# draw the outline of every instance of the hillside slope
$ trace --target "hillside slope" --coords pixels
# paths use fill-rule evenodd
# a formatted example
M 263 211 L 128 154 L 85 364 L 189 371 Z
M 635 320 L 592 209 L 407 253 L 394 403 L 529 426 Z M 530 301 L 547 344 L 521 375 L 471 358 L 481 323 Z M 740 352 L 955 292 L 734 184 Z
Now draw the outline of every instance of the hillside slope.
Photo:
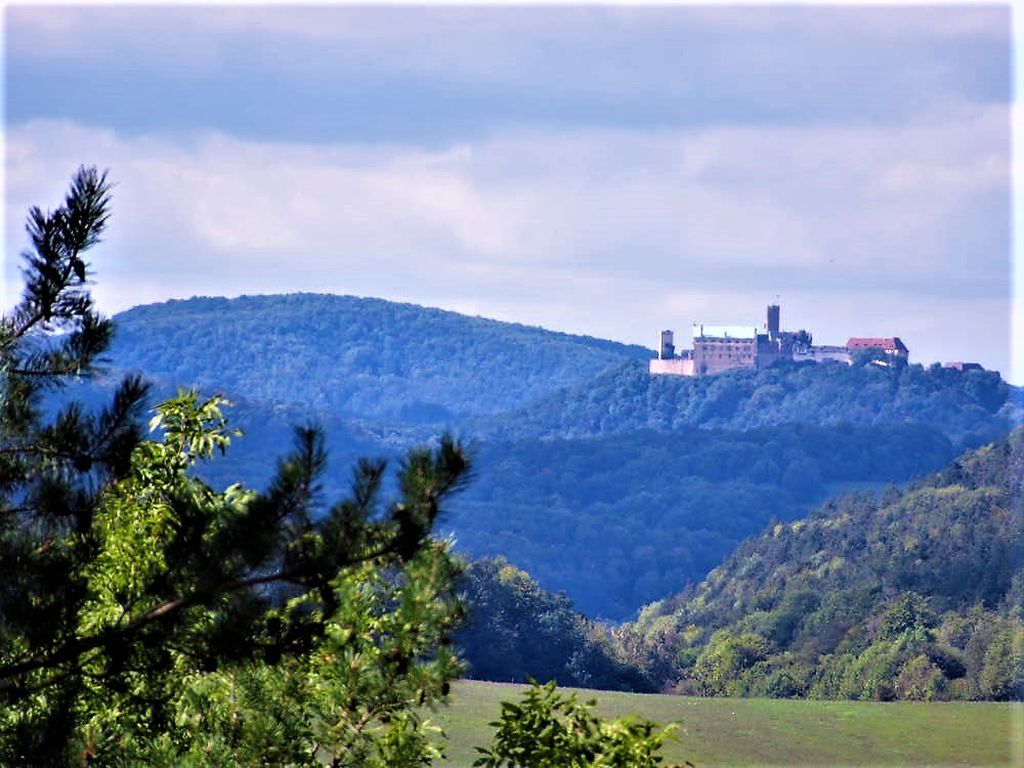
M 567 387 L 500 419 L 480 418 L 473 423 L 477 431 L 506 440 L 534 437 L 580 437 L 627 432 L 639 429 L 669 431 L 695 427 L 741 430 L 790 423 L 807 423 L 820 425 L 913 423 L 934 426 L 960 447 L 974 447 L 1006 434 L 1020 405 L 1020 390 L 1009 386 L 996 371 L 958 371 L 912 364 L 886 369 L 871 365 L 849 366 L 839 364 L 781 363 L 764 370 L 737 370 L 709 377 L 650 376 L 645 362 L 631 360 L 584 383 Z
M 566 386 L 581 382 L 631 359 L 645 359 L 653 353 L 638 347 L 377 299 L 307 294 L 236 298 L 196 298 L 137 307 L 115 316 L 117 331 L 111 355 L 114 367 L 138 369 L 181 385 L 223 389 L 236 396 L 264 402 L 300 404 L 340 416 L 394 420 L 406 423 L 445 423 L 470 414 L 495 413 L 522 406 Z
M 901 482 L 941 467 L 956 455 L 948 439 L 934 428 L 911 425 L 821 427 L 791 424 L 745 431 L 686 428 L 667 434 L 647 430 L 583 439 L 522 440 L 512 443 L 482 443 L 477 447 L 477 478 L 453 504 L 445 526 L 455 534 L 460 548 L 476 556 L 505 555 L 532 574 L 546 589 L 566 591 L 586 615 L 621 620 L 630 617 L 640 606 L 700 580 L 744 539 L 761 531 L 773 520 L 789 521 L 802 516 L 844 484 L 880 486 Z
M 324 430 L 328 452 L 327 470 L 322 485 L 326 496 L 341 496 L 349 490 L 352 470 L 361 457 L 396 459 L 403 455 L 407 447 L 417 441 L 415 431 L 340 417 L 299 404 L 278 403 L 270 404 L 240 396 L 222 387 L 210 385 L 199 391 L 203 398 L 222 393 L 228 397 L 228 404 L 223 410 L 231 428 L 241 433 L 232 437 L 229 451 L 197 466 L 197 473 L 213 486 L 222 488 L 238 481 L 253 488 L 262 488 L 274 474 L 277 461 L 291 451 L 296 427 L 315 423 Z M 89 409 L 96 410 L 108 403 L 121 379 L 121 370 L 112 370 L 89 379 L 83 379 L 51 394 L 53 403 L 75 399 Z M 142 372 L 151 389 L 144 402 L 148 410 L 175 395 L 180 387 L 177 383 Z
M 942 466 L 961 449 L 1007 433 L 1015 412 L 1011 398 L 1021 395 L 992 372 L 958 372 L 939 369 L 790 365 L 697 379 L 648 376 L 645 349 L 374 299 L 303 294 L 225 299 L 203 298 L 139 307 L 118 316 L 112 368 L 140 370 L 156 381 L 158 398 L 190 385 L 225 393 L 238 404 L 228 416 L 247 433 L 227 456 L 202 469 L 205 477 L 220 486 L 240 479 L 259 488 L 291 441 L 291 425 L 317 421 L 326 426 L 331 462 L 324 492 L 334 496 L 346 488 L 356 456 L 390 457 L 449 428 L 475 445 L 476 477 L 443 524 L 470 556 L 503 555 L 530 572 L 546 590 L 564 590 L 589 615 L 622 620 L 642 605 L 701 579 L 741 541 L 769 524 L 802 516 L 838 487 L 899 483 Z
M 842 497 L 805 520 L 779 525 L 745 543 L 692 592 L 647 607 L 636 625 L 622 631 L 623 653 L 633 654 L 660 683 L 702 693 L 859 698 L 1024 698 L 1024 446 L 1024 430 L 1018 429 L 1006 439 L 964 456 L 945 469 L 900 491 Z

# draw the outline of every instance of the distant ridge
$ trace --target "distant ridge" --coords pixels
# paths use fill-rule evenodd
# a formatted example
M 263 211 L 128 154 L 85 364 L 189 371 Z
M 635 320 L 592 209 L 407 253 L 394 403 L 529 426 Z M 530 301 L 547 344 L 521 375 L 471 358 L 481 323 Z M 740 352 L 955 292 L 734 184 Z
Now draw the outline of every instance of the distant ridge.
M 267 296 L 243 296 L 235 299 L 200 297 L 135 307 L 114 317 L 118 330 L 112 353 L 114 366 L 144 370 L 151 375 L 187 385 L 213 386 L 259 401 L 303 404 L 349 417 L 443 424 L 467 415 L 495 413 L 524 405 L 561 387 L 582 382 L 629 359 L 647 359 L 654 353 L 641 347 L 379 299 L 319 294 L 291 294 Z

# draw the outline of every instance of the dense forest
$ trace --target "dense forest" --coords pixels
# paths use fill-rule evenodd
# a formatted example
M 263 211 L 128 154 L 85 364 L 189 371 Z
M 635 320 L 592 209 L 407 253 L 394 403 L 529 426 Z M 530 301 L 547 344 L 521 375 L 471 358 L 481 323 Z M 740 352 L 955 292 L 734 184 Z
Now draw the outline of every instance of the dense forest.
M 647 429 L 665 431 L 694 426 L 740 430 L 796 422 L 830 425 L 910 422 L 931 425 L 946 433 L 959 447 L 979 445 L 1009 431 L 1012 390 L 995 371 L 958 371 L 914 364 L 891 367 L 780 363 L 763 371 L 739 370 L 712 377 L 649 376 L 646 361 L 654 352 L 640 347 L 376 299 L 309 294 L 236 298 L 198 298 L 141 306 L 118 315 L 110 360 L 113 369 L 140 369 L 147 377 L 179 385 L 222 390 L 237 398 L 271 404 L 290 404 L 343 418 L 458 427 L 477 436 L 508 440 L 530 437 L 580 437 Z
M 566 592 L 589 616 L 619 620 L 631 617 L 639 607 L 701 579 L 743 540 L 773 522 L 799 518 L 831 494 L 852 487 L 885 487 L 941 467 L 956 454 L 948 438 L 934 428 L 916 425 L 836 426 L 788 425 L 741 431 L 687 428 L 668 433 L 646 430 L 580 439 L 529 439 L 508 443 L 477 440 L 473 445 L 475 480 L 452 502 L 440 528 L 455 537 L 460 550 L 471 556 L 506 556 L 551 590 Z M 278 456 L 292 444 L 294 427 L 313 419 L 324 429 L 328 454 L 322 492 L 327 496 L 347 492 L 353 467 L 360 457 L 373 456 L 397 461 L 408 446 L 428 439 L 429 433 L 313 412 L 298 406 L 237 399 L 227 413 L 232 425 L 242 430 L 228 455 L 202 466 L 201 475 L 217 487 L 240 480 L 257 486 L 275 467 Z M 80 384 L 71 393 L 87 402 L 99 402 L 111 393 L 103 386 Z M 152 404 L 174 394 L 174 388 L 159 385 L 149 399 Z
M 806 519 L 777 526 L 745 542 L 698 587 L 645 608 L 636 624 L 624 627 L 616 634 L 622 654 L 642 668 L 653 683 L 687 693 L 879 699 L 1019 699 L 1024 697 L 1024 487 L 1024 430 L 1018 429 L 1008 438 L 964 456 L 945 469 L 901 490 L 891 489 L 882 494 L 851 494 L 832 500 Z
M 831 494 L 852 488 L 882 488 L 940 468 L 963 449 L 1004 435 L 1021 412 L 1020 393 L 993 372 L 900 366 L 791 364 L 693 379 L 649 376 L 642 348 L 380 300 L 305 294 L 231 299 L 199 298 L 134 308 L 117 316 L 110 382 L 123 370 L 138 370 L 155 383 L 154 403 L 186 385 L 225 393 L 235 404 L 227 416 L 243 432 L 227 458 L 203 469 L 204 478 L 219 486 L 239 479 L 256 484 L 274 471 L 275 457 L 292 442 L 292 426 L 313 422 L 324 427 L 329 453 L 324 493 L 345 493 L 351 480 L 350 468 L 360 455 L 397 460 L 409 447 L 429 442 L 448 429 L 467 441 L 475 458 L 474 480 L 440 523 L 467 556 L 503 556 L 530 573 L 546 590 L 563 591 L 589 616 L 620 620 L 632 617 L 641 606 L 700 580 L 742 541 L 774 522 L 800 518 Z
M 235 396 L 264 402 L 298 404 L 344 417 L 383 419 L 407 423 L 445 423 L 470 414 L 495 413 L 530 402 L 567 385 L 582 382 L 628 359 L 647 359 L 652 353 L 644 348 L 377 299 L 308 294 L 236 298 L 198 298 L 137 307 L 116 316 L 117 332 L 110 356 L 116 368 L 134 368 L 181 385 L 223 389 Z
M 742 432 L 691 428 L 666 434 L 647 430 L 590 439 L 525 441 L 479 445 L 477 481 L 451 504 L 452 516 L 442 524 L 456 535 L 460 548 L 476 555 L 506 555 L 549 589 L 563 590 L 590 616 L 621 620 L 630 616 L 640 606 L 701 579 L 745 538 L 763 530 L 771 521 L 800 518 L 832 492 L 852 486 L 885 487 L 942 466 L 955 456 L 948 439 L 933 428 L 909 425 L 822 427 L 793 424 Z
M 502 418 L 479 419 L 475 425 L 479 431 L 509 439 L 527 437 L 580 437 L 647 429 L 670 431 L 693 426 L 740 430 L 790 423 L 812 423 L 821 425 L 914 423 L 931 425 L 948 435 L 959 448 L 974 447 L 1006 434 L 1020 406 L 1019 395 L 993 371 L 955 371 L 938 365 L 900 364 L 889 367 L 781 361 L 764 370 L 740 369 L 709 377 L 650 376 L 644 362 L 629 361 L 590 380 L 564 389 Z

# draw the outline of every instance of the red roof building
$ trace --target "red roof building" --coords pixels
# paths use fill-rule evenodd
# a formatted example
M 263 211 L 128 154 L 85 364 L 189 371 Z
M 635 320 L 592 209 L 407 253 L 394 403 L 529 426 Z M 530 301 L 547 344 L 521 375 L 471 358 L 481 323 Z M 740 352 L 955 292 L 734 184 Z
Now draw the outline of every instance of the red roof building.
M 847 350 L 851 352 L 861 351 L 874 348 L 880 349 L 889 355 L 907 358 L 909 355 L 909 351 L 899 337 L 852 337 L 847 340 L 846 346 Z

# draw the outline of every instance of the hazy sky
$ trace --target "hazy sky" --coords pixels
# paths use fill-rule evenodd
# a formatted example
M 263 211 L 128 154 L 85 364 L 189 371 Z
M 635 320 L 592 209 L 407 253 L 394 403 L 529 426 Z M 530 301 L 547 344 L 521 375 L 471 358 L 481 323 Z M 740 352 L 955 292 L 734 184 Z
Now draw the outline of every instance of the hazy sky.
M 765 305 L 779 296 L 784 328 L 809 328 L 819 343 L 844 343 L 848 336 L 900 335 L 916 361 L 975 360 L 1010 375 L 1011 249 L 1011 23 L 1009 5 L 958 7 L 440 7 L 6 7 L 5 12 L 5 307 L 14 301 L 26 208 L 57 205 L 72 172 L 82 162 L 108 168 L 117 185 L 109 237 L 94 253 L 101 307 L 108 312 L 171 297 L 305 291 L 377 296 L 644 344 L 669 327 L 685 340 L 692 322 L 761 324 Z M 1024 358 L 1012 379 L 1024 382 Z

